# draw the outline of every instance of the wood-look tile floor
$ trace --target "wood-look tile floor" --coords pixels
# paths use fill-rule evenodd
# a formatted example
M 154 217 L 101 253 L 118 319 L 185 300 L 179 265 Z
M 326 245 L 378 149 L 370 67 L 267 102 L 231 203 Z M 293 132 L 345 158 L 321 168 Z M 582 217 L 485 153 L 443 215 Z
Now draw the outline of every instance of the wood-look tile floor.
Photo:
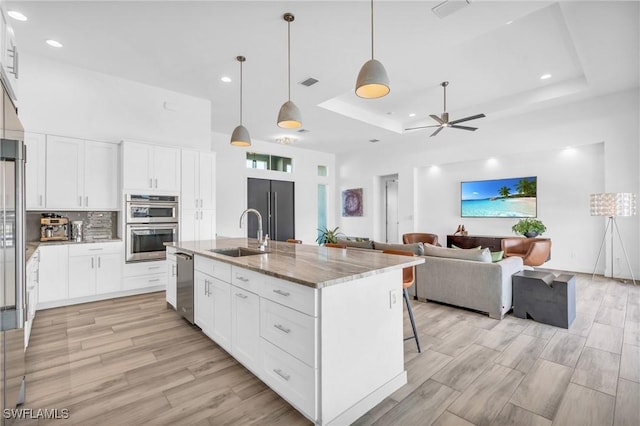
M 418 355 L 414 341 L 405 341 L 405 362 L 409 382 L 357 421 L 358 425 L 619 425 L 640 426 L 640 288 L 606 279 L 577 275 L 577 318 L 569 331 L 508 315 L 501 322 L 488 316 L 440 304 L 416 302 L 412 303 L 424 352 Z M 27 395 L 24 409 L 69 409 L 69 420 L 21 420 L 13 424 L 116 425 L 202 425 L 255 424 L 306 425 L 310 422 L 214 343 L 167 308 L 162 292 L 41 311 L 37 313 L 27 354 Z M 408 334 L 410 326 L 405 320 L 405 330 Z

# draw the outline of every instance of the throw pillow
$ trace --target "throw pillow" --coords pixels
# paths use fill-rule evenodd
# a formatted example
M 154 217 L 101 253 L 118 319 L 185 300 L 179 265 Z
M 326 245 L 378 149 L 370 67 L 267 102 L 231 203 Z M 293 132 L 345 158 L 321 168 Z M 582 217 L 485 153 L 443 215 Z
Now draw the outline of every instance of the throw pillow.
M 464 249 L 453 244 L 451 244 L 451 248 L 456 249 Z M 483 248 L 480 246 L 476 246 L 478 247 L 469 248 L 472 249 L 476 250 L 480 250 Z
M 481 250 L 473 249 L 456 249 L 440 247 L 428 244 L 424 244 L 424 254 L 427 256 L 439 257 L 464 260 L 484 262 L 487 263 L 491 263 L 491 255 L 489 249 L 487 248 Z
M 373 249 L 373 242 L 371 241 L 356 241 L 345 239 L 338 239 L 338 244 L 343 244 L 347 246 L 348 247 L 360 248 L 365 249 Z
M 497 262 L 502 260 L 503 258 L 504 253 L 503 251 L 499 251 L 497 252 L 491 252 L 492 263 L 493 262 Z
M 422 242 L 415 243 L 409 244 L 391 244 L 379 242 L 374 242 L 374 248 L 377 250 L 399 250 L 410 251 L 417 255 L 421 256 L 424 255 L 424 246 Z

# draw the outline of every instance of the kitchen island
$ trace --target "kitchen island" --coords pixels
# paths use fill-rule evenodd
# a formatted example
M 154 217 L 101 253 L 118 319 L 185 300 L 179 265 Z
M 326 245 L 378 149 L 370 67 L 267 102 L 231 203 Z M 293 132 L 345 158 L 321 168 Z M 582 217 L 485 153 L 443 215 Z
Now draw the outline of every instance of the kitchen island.
M 211 338 L 308 418 L 318 425 L 350 424 L 407 382 L 404 366 L 403 325 L 402 269 L 422 263 L 423 258 L 388 255 L 369 250 L 340 249 L 271 241 L 265 252 L 259 252 L 256 239 L 229 238 L 206 241 L 177 242 L 167 246 L 168 260 L 176 251 L 194 255 L 194 322 Z M 246 254 L 233 258 L 230 254 Z

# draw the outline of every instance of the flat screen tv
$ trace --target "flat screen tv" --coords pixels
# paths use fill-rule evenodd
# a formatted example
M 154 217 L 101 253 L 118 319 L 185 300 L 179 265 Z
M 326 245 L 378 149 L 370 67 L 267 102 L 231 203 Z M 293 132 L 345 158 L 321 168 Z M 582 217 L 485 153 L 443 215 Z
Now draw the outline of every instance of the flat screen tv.
M 461 217 L 537 217 L 537 177 L 520 177 L 492 180 L 461 182 Z

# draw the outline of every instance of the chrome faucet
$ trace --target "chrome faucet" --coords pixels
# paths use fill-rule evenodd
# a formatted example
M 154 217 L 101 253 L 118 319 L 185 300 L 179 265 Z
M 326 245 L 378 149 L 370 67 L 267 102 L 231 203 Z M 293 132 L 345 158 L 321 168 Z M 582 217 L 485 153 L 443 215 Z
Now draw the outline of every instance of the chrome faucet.
M 242 221 L 244 217 L 247 213 L 253 213 L 257 216 L 258 222 L 257 240 L 258 240 L 260 250 L 264 250 L 266 245 L 263 238 L 262 217 L 258 210 L 252 208 L 248 208 L 241 213 L 239 224 L 240 228 L 242 228 Z

